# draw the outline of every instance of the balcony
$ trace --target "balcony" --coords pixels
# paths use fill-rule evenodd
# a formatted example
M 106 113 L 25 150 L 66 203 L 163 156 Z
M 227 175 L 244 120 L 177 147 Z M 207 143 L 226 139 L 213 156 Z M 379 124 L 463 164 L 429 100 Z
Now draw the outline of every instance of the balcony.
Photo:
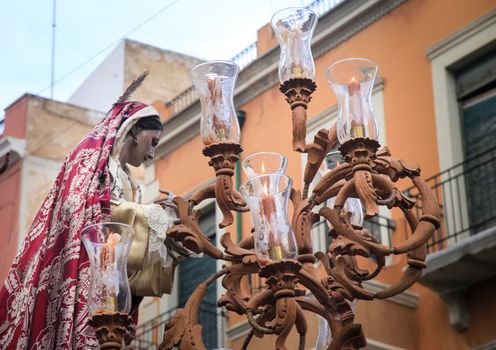
M 460 330 L 466 329 L 469 324 L 469 315 L 466 300 L 466 292 L 475 286 L 496 276 L 496 148 L 492 148 L 450 168 L 426 180 L 435 194 L 443 210 L 443 215 L 440 229 L 436 231 L 427 245 L 428 249 L 427 266 L 420 280 L 421 283 L 437 291 L 447 304 L 451 323 L 456 328 Z M 412 187 L 404 191 L 410 196 L 417 199 L 416 208 L 417 212 L 422 209 L 422 200 Z

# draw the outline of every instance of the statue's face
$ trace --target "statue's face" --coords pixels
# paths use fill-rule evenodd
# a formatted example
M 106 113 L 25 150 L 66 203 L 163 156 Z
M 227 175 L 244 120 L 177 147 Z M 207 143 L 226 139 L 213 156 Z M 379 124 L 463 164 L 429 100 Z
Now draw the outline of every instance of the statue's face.
M 130 146 L 129 153 L 128 163 L 136 167 L 140 166 L 144 162 L 149 159 L 153 159 L 156 146 L 158 145 L 160 139 L 161 131 L 159 130 L 141 130 L 136 134 L 137 145 Z

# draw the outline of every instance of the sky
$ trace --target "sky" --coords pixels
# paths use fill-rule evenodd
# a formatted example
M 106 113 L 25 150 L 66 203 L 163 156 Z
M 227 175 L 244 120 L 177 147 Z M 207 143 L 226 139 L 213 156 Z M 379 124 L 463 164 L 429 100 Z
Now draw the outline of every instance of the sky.
M 286 7 L 308 5 L 313 0 L 98 0 L 56 0 L 55 71 L 54 99 L 65 101 L 114 48 L 121 39 L 125 37 L 166 49 L 206 59 L 230 59 L 256 40 L 257 30 L 270 21 L 272 14 Z M 50 97 L 52 42 L 53 0 L 0 0 L 0 97 L 1 119 L 5 108 L 26 92 Z

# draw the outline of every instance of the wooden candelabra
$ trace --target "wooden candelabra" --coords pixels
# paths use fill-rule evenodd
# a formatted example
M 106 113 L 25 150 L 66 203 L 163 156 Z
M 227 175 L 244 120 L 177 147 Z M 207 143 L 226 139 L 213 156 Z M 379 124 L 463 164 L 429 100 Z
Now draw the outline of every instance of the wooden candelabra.
M 173 199 L 179 210 L 180 223 L 168 230 L 167 235 L 192 251 L 226 261 L 224 268 L 199 285 L 186 304 L 165 326 L 165 334 L 160 349 L 170 350 L 177 346 L 181 350 L 207 350 L 201 338 L 201 327 L 198 323 L 198 313 L 202 299 L 209 284 L 220 278 L 226 291 L 218 301 L 218 306 L 246 316 L 252 328 L 242 348 L 247 348 L 253 335 L 260 337 L 269 334 L 276 334 L 275 349 L 286 350 L 285 340 L 294 326 L 300 337 L 298 349 L 304 349 L 307 326 L 303 310 L 318 314 L 326 319 L 334 338 L 328 350 L 359 349 L 367 344 L 360 325 L 354 323 L 354 315 L 350 303 L 355 300 L 383 299 L 399 294 L 411 286 L 420 276 L 425 265 L 426 251 L 425 244 L 440 224 L 440 209 L 434 195 L 420 176 L 420 170 L 392 157 L 388 149 L 381 148 L 377 141 L 362 137 L 351 139 L 340 146 L 340 151 L 346 161 L 322 177 L 309 195 L 308 189 L 326 155 L 337 144 L 336 127 L 320 130 L 310 145 L 303 144 L 306 127 L 306 108 L 316 84 L 306 79 L 294 79 L 281 85 L 281 91 L 285 94 L 293 112 L 293 150 L 309 153 L 305 170 L 303 191 L 292 189 L 290 198 L 294 208 L 292 222 L 299 254 L 295 260 L 272 261 L 261 265 L 255 253 L 251 234 L 236 245 L 227 232 L 220 240 L 223 249 L 217 248 L 201 231 L 198 225 L 198 213 L 194 208 L 205 199 L 215 198 L 223 214 L 223 219 L 219 226 L 226 227 L 233 223 L 232 211 L 248 211 L 241 196 L 233 187 L 232 175 L 242 147 L 235 143 L 216 143 L 205 148 L 203 154 L 211 159 L 209 163 L 216 171 L 217 184 L 203 188 L 188 199 L 177 197 Z M 392 247 L 380 244 L 365 228 L 351 225 L 347 211 L 343 209 L 346 198 L 357 197 L 363 202 L 366 218 L 377 215 L 379 206 L 397 207 L 403 212 L 413 233 L 409 239 Z M 365 289 L 361 283 L 377 276 L 385 265 L 385 256 L 407 254 L 407 267 L 400 279 L 384 290 L 372 292 Z M 332 228 L 329 233 L 332 238 L 327 252 L 313 252 L 311 242 L 311 226 L 320 220 L 320 216 L 328 220 Z M 423 212 L 418 218 L 411 209 L 415 202 L 398 190 L 395 183 L 402 178 L 409 178 L 418 189 L 423 201 Z M 242 278 L 256 274 L 265 280 L 265 288 L 251 295 L 242 286 Z M 357 263 L 358 256 L 376 260 L 376 268 L 372 271 L 360 269 Z M 336 197 L 333 209 L 325 206 L 315 212 L 315 208 L 332 197 Z M 318 259 L 327 272 L 321 277 L 313 266 Z

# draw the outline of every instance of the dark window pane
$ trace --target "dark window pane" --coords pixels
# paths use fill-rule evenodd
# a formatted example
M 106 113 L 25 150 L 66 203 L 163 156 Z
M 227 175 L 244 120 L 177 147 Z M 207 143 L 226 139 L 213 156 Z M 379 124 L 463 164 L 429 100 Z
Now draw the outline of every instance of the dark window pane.
M 178 303 L 179 307 L 183 307 L 190 296 L 200 283 L 204 282 L 207 278 L 216 272 L 216 260 L 206 255 L 201 258 L 191 258 L 181 261 L 179 265 L 179 292 Z M 204 297 L 199 314 L 199 322 L 202 326 L 202 336 L 207 349 L 212 349 L 217 347 L 217 314 L 216 301 L 217 297 L 216 284 L 212 283 L 209 287 Z M 215 206 L 212 205 L 202 210 L 203 214 L 199 221 L 200 229 L 209 237 L 212 242 L 215 242 Z

